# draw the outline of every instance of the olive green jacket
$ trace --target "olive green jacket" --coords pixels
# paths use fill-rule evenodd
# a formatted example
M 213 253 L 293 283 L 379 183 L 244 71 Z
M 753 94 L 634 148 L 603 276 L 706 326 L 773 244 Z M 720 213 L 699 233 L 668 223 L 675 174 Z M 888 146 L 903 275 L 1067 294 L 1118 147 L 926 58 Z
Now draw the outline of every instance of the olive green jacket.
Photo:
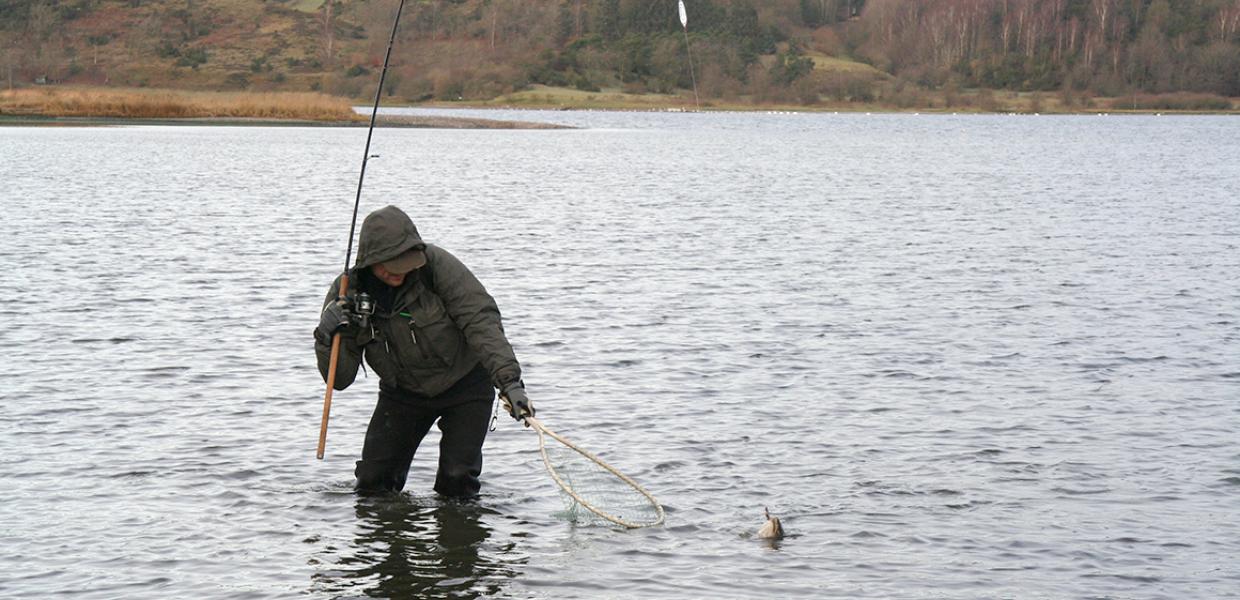
M 429 244 L 425 245 L 426 265 L 410 273 L 396 292 L 389 311 L 377 306 L 368 328 L 351 325 L 341 333 L 341 348 L 334 387 L 342 391 L 354 381 L 362 358 L 378 376 L 382 386 L 426 397 L 440 395 L 481 363 L 490 375 L 493 385 L 502 390 L 521 379 L 521 369 L 502 327 L 501 316 L 494 300 L 464 264 L 444 249 Z M 392 206 L 371 214 L 363 225 L 357 263 L 350 273 L 350 297 L 359 285 L 386 285 L 362 273 L 374 264 L 388 260 L 423 242 L 406 215 Z M 331 340 L 316 336 L 316 351 L 319 369 L 326 381 L 330 360 Z M 324 306 L 338 298 L 341 278 L 335 279 L 325 299 Z

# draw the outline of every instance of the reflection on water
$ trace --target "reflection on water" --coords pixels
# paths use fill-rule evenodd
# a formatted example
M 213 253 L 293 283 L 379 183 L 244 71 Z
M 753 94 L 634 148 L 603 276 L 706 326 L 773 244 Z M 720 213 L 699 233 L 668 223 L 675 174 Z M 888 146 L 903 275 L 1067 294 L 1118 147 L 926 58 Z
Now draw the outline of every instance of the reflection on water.
M 495 596 L 514 575 L 513 569 L 482 549 L 490 537 L 491 529 L 482 522 L 485 517 L 495 513 L 475 502 L 449 499 L 414 498 L 402 493 L 358 497 L 356 502 L 357 530 L 354 539 L 336 555 L 314 560 L 320 570 L 313 576 L 315 592 L 360 593 L 371 597 L 394 598 L 428 598 L 435 597 L 474 598 Z

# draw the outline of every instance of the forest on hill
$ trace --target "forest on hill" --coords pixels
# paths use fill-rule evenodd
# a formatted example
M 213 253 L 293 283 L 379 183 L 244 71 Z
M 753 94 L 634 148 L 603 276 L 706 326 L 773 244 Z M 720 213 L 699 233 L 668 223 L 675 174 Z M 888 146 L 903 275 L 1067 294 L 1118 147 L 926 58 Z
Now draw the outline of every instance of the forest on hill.
M 487 100 L 539 86 L 693 98 L 695 88 L 704 103 L 779 103 L 811 106 L 856 102 L 903 107 L 984 104 L 994 94 L 1042 94 L 1068 106 L 1094 96 L 1123 97 L 1133 104 L 1166 103 L 1166 108 L 1228 109 L 1240 94 L 1240 0 L 685 0 L 689 27 L 682 29 L 675 0 L 414 0 L 406 2 L 385 94 L 395 102 Z M 0 0 L 0 82 L 9 87 L 64 83 L 120 86 L 329 92 L 359 99 L 372 94 L 398 0 Z

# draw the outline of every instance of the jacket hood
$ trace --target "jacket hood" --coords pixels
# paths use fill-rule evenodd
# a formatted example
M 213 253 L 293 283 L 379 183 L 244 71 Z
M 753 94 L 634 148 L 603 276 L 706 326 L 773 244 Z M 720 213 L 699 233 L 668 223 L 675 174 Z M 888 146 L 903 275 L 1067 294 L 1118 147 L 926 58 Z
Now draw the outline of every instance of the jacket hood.
M 372 212 L 365 218 L 361 229 L 357 257 L 354 268 L 361 269 L 379 263 L 388 261 L 419 245 L 425 245 L 412 221 L 407 214 L 395 206 L 390 205 Z

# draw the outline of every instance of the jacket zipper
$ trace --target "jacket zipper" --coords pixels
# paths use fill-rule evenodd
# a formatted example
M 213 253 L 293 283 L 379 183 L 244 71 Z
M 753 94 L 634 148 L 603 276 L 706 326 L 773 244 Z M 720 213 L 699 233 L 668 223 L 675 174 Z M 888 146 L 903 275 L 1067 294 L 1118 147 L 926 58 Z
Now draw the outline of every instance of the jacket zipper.
M 411 338 L 415 349 L 424 360 L 434 358 L 438 356 L 430 352 L 428 348 L 423 344 L 419 344 L 416 327 L 417 325 L 411 313 L 407 312 L 400 312 L 398 315 L 409 318 L 409 329 Z
M 385 333 L 383 337 L 384 341 L 385 351 L 390 360 L 397 366 L 398 371 L 403 372 L 407 370 L 403 360 L 401 358 L 398 353 L 392 351 L 389 340 L 389 336 Z M 390 322 L 390 318 L 386 320 Z
M 412 340 L 415 347 L 419 344 L 418 343 L 415 326 L 416 324 L 413 318 L 411 313 L 405 312 L 400 312 L 399 315 L 405 317 L 409 319 L 409 328 Z

